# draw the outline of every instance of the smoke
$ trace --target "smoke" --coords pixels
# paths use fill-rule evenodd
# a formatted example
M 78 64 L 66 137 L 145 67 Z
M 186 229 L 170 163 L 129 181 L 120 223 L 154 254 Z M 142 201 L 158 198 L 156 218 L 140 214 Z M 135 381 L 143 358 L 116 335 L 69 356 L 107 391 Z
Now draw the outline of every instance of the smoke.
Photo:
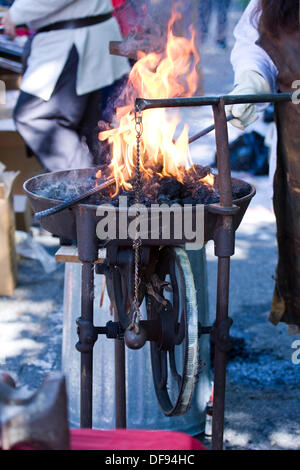
M 193 24 L 194 12 L 197 3 L 193 0 L 142 0 L 130 0 L 132 7 L 137 11 L 143 11 L 144 15 L 141 19 L 142 30 L 152 33 L 159 29 L 162 35 L 165 32 L 173 10 L 175 9 L 181 13 L 182 15 L 181 29 L 180 34 L 182 34 L 184 29 L 185 35 L 189 33 L 189 27 Z

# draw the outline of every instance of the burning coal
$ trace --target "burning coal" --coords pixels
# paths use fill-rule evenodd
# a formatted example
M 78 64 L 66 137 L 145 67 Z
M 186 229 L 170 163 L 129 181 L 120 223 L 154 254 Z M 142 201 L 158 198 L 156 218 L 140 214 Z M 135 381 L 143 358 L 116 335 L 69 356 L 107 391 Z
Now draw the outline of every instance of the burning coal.
M 195 165 L 189 169 L 182 172 L 182 181 L 177 180 L 174 176 L 161 176 L 161 168 L 156 168 L 151 178 L 145 173 L 142 174 L 142 187 L 140 203 L 148 207 L 155 203 L 171 205 L 176 204 L 182 205 L 189 204 L 195 205 L 200 204 L 208 205 L 219 202 L 219 191 L 218 176 L 211 173 L 210 167 L 203 167 L 199 165 Z M 101 168 L 97 173 L 87 178 L 82 176 L 60 179 L 55 180 L 51 183 L 47 180 L 41 180 L 38 186 L 32 191 L 43 197 L 62 201 L 71 200 L 109 179 L 110 168 Z M 120 196 L 126 196 L 128 201 L 129 206 L 135 204 L 134 181 L 134 176 L 127 181 L 131 189 L 127 190 L 122 186 L 117 193 L 115 184 L 105 189 L 96 195 L 90 197 L 83 202 L 89 204 L 99 205 L 108 203 L 118 207 Z M 233 196 L 234 201 L 249 194 L 251 189 L 249 184 L 236 180 L 232 180 Z

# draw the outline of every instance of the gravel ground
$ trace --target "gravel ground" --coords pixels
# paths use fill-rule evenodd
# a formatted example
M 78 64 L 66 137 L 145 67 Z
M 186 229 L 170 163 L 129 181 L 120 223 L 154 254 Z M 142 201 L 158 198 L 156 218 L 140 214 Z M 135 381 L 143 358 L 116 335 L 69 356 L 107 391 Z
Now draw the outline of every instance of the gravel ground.
M 275 219 L 271 209 L 271 187 L 268 177 L 255 177 L 239 174 L 240 178 L 248 181 L 256 186 L 257 192 L 237 233 L 236 246 L 236 253 L 231 262 L 231 274 L 229 315 L 235 320 L 231 332 L 234 348 L 228 357 L 224 449 L 300 449 L 300 409 L 298 405 L 300 396 L 298 385 L 300 381 L 300 365 L 292 364 L 293 342 L 300 338 L 290 336 L 286 325 L 273 326 L 268 319 L 273 290 L 277 256 L 276 233 Z M 206 94 L 221 94 L 230 91 L 233 81 L 233 75 L 229 60 L 234 38 L 230 37 L 228 51 L 217 51 L 211 38 L 204 52 L 204 81 Z M 217 264 L 213 253 L 213 244 L 209 243 L 207 250 L 210 309 L 211 318 L 214 318 Z M 212 134 L 194 146 L 193 153 L 194 160 L 210 163 L 213 159 L 215 149 Z M 264 135 L 269 132 L 269 127 L 260 120 L 247 130 L 256 130 Z M 230 16 L 231 32 L 240 14 L 234 3 Z M 241 134 L 229 125 L 229 137 L 231 141 Z M 208 111 L 201 110 L 205 121 L 204 128 L 211 118 Z M 198 120 L 196 111 L 193 119 Z M 210 442 L 205 441 L 209 448 Z
M 281 324 L 275 327 L 268 320 L 270 306 L 274 283 L 273 276 L 275 271 L 277 254 L 275 236 L 275 225 L 272 213 L 266 208 L 259 204 L 259 197 L 268 183 L 264 177 L 256 180 L 258 192 L 258 200 L 253 202 L 237 234 L 236 253 L 232 259 L 231 268 L 230 315 L 234 321 L 231 331 L 233 347 L 228 359 L 227 376 L 227 392 L 225 422 L 225 449 L 300 449 L 300 413 L 298 402 L 300 395 L 298 386 L 300 379 L 300 366 L 292 364 L 292 344 L 299 336 L 295 338 L 288 335 L 287 325 Z M 208 249 L 208 261 L 210 304 L 211 314 L 213 315 L 215 300 L 216 263 L 213 258 L 212 245 Z
M 230 315 L 234 321 L 232 332 L 234 349 L 230 354 L 228 364 L 225 427 L 225 449 L 300 449 L 300 410 L 299 406 L 300 392 L 297 386 L 300 379 L 300 366 L 294 365 L 291 360 L 293 338 L 289 336 L 285 324 L 275 327 L 267 322 L 274 284 L 273 277 L 276 265 L 275 221 L 271 210 L 270 189 L 267 177 L 252 178 L 249 174 L 239 176 L 255 184 L 257 188 L 257 194 L 237 234 L 236 252 L 231 264 Z M 13 296 L 0 298 L 0 369 L 10 371 L 20 385 L 25 383 L 28 390 L 33 390 L 39 385 L 46 372 L 61 368 L 61 356 L 63 281 L 64 270 L 61 264 L 50 274 L 46 274 L 38 261 L 21 259 L 19 265 L 19 284 Z M 232 86 L 233 76 L 229 61 L 230 48 L 234 39 L 230 37 L 228 50 L 222 51 L 217 49 L 211 38 L 203 49 L 202 56 L 205 90 L 207 94 L 228 92 Z M 192 154 L 195 161 L 202 163 L 211 163 L 214 157 L 214 136 L 210 135 L 192 147 Z M 207 249 L 210 309 L 211 318 L 214 318 L 216 279 L 216 260 L 213 254 L 213 245 L 209 243 Z M 212 114 L 209 109 L 202 109 L 183 114 L 183 119 L 190 122 L 194 130 L 198 130 L 210 123 Z M 42 244 L 49 254 L 53 255 L 58 247 L 57 239 L 35 231 L 35 240 Z M 234 1 L 230 17 L 230 32 L 239 17 L 240 13 Z M 240 134 L 230 127 L 230 140 Z M 258 122 L 258 129 L 264 130 L 263 123 Z
M 37 389 L 46 373 L 52 370 L 59 370 L 61 366 L 62 314 L 64 267 L 58 263 L 54 272 L 47 274 L 39 261 L 21 258 L 19 262 L 18 277 L 18 284 L 12 297 L 0 297 L 1 314 L 0 319 L 0 368 L 9 372 L 17 381 L 18 385 L 25 385 L 30 390 Z M 42 245 L 47 253 L 53 257 L 59 246 L 58 241 L 45 233 L 41 237 L 35 229 L 34 240 Z

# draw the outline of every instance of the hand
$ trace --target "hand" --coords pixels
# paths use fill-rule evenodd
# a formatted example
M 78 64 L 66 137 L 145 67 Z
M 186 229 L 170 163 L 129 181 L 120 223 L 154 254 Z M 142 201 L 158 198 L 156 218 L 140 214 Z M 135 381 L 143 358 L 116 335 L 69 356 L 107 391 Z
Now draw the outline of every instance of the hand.
M 266 80 L 258 73 L 250 70 L 251 71 L 245 71 L 238 79 L 238 84 L 230 94 L 231 95 L 239 95 L 262 94 L 270 93 L 270 87 Z M 235 105 L 232 105 L 226 109 L 228 113 L 232 113 L 235 118 L 230 121 L 231 124 L 236 127 L 243 130 L 258 119 L 257 105 L 253 104 L 239 104 Z
M 16 26 L 12 20 L 10 16 L 9 10 L 4 16 L 2 20 L 2 21 L 4 28 L 4 32 L 8 35 L 12 37 L 15 37 L 16 35 Z

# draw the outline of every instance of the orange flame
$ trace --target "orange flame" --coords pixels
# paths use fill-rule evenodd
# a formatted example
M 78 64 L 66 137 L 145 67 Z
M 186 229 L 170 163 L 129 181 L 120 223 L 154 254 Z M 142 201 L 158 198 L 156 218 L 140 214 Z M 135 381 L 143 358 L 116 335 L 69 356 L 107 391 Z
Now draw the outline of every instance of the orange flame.
M 201 182 L 208 186 L 214 186 L 215 180 L 215 175 L 211 174 L 213 173 L 208 173 L 205 177 L 200 179 L 200 183 Z
M 195 95 L 198 84 L 198 77 L 197 66 L 199 58 L 195 44 L 195 33 L 191 28 L 191 39 L 175 36 L 172 30 L 175 21 L 181 18 L 180 13 L 174 12 L 168 26 L 168 38 L 165 53 L 146 53 L 140 51 L 138 60 L 132 68 L 126 90 L 126 105 L 118 108 L 115 115 L 116 128 L 99 133 L 99 139 L 103 141 L 107 140 L 112 146 L 112 160 L 109 168 L 116 180 L 116 194 L 121 185 L 127 190 L 132 188 L 128 180 L 135 174 L 136 156 L 136 134 L 133 107 L 134 99 L 139 96 L 147 99 L 183 97 Z M 140 161 L 142 171 L 149 176 L 153 175 L 154 168 L 161 167 L 161 176 L 173 176 L 181 180 L 184 169 L 190 168 L 192 164 L 188 147 L 188 126 L 186 125 L 174 142 L 174 135 L 180 120 L 179 114 L 170 116 L 164 109 L 152 109 L 143 112 L 143 130 Z

